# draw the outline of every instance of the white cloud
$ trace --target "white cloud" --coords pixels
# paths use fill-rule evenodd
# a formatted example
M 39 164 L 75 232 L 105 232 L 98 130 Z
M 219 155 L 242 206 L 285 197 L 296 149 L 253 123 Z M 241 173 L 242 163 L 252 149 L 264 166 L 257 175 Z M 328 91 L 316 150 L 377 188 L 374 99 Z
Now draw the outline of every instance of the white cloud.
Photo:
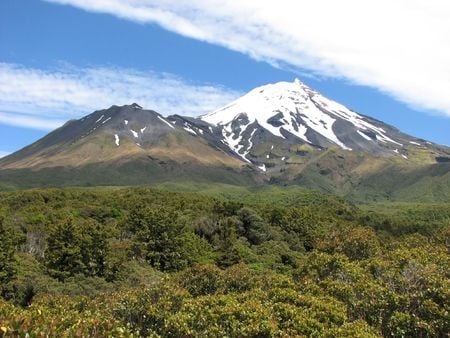
M 346 79 L 356 83 L 371 86 L 387 93 L 411 105 L 438 111 L 450 116 L 450 96 L 448 92 L 450 85 L 450 19 L 450 2 L 446 0 L 374 0 L 370 1 L 350 0 L 276 0 L 248 0 L 244 1 L 224 0 L 46 0 L 51 2 L 75 6 L 90 11 L 107 13 L 126 19 L 141 23 L 151 22 L 183 35 L 224 46 L 274 64 L 284 64 L 309 70 L 319 75 Z
M 79 117 L 98 109 L 106 108 L 112 105 L 123 105 L 135 102 L 146 108 L 155 110 L 163 114 L 180 114 L 193 116 L 209 112 L 233 100 L 242 93 L 218 86 L 193 84 L 173 75 L 138 71 L 132 69 L 112 68 L 76 68 L 72 66 L 66 66 L 62 69 L 56 70 L 45 70 L 29 68 L 14 64 L 0 63 L 0 123 L 39 129 L 50 130 L 60 125 L 66 120 Z
M 10 152 L 2 151 L 0 149 L 0 158 L 4 157 L 10 154 Z
M 27 114 L 17 113 L 10 113 L 0 112 L 0 123 L 14 126 L 18 126 L 35 129 L 46 130 L 52 130 L 57 128 L 64 124 L 65 120 L 59 120 L 52 118 L 31 116 Z

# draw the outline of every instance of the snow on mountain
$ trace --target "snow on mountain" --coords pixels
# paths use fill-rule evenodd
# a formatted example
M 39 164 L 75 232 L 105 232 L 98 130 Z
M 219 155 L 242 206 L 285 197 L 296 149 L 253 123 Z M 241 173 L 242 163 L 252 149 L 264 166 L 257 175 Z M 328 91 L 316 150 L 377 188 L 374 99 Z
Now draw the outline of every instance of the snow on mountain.
M 42 172 L 38 181 L 54 185 L 70 183 L 109 185 L 133 185 L 186 179 L 190 181 L 223 182 L 229 184 L 260 184 L 265 181 L 285 184 L 289 182 L 330 192 L 353 193 L 353 188 L 380 187 L 381 196 L 389 196 L 394 181 L 415 183 L 417 177 L 424 177 L 428 185 L 428 177 L 443 177 L 441 182 L 446 182 L 450 160 L 450 148 L 407 135 L 384 123 L 356 113 L 320 94 L 297 80 L 292 83 L 284 82 L 259 87 L 227 106 L 200 118 L 177 115 L 165 117 L 155 111 L 144 109 L 137 104 L 113 107 L 96 111 L 78 120 L 72 120 L 30 145 L 0 160 L 0 173 L 8 180 L 12 178 L 21 186 L 34 187 L 38 171 Z M 61 175 L 54 175 L 56 168 L 60 168 Z M 17 177 L 10 174 L 17 170 Z M 409 175 L 414 169 L 417 174 Z M 104 175 L 106 169 L 111 175 Z
M 230 104 L 200 118 L 205 121 L 221 129 L 224 143 L 239 156 L 248 162 L 247 156 L 253 145 L 244 135 L 249 135 L 250 130 L 252 136 L 259 127 L 280 138 L 286 139 L 288 133 L 313 146 L 329 146 L 319 141 L 324 139 L 332 145 L 336 145 L 345 150 L 351 151 L 355 146 L 359 147 L 366 142 L 374 143 L 370 147 L 375 147 L 377 143 L 386 143 L 402 147 L 402 144 L 389 135 L 385 129 L 371 122 L 366 118 L 354 112 L 342 105 L 323 96 L 300 81 L 296 78 L 294 82 L 282 82 L 266 85 L 256 88 Z

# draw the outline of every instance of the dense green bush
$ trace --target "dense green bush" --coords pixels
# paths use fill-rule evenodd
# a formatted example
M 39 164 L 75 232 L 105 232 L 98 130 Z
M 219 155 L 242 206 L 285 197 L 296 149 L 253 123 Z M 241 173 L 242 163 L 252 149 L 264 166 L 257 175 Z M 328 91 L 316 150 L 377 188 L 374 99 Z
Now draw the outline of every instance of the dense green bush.
M 334 196 L 290 189 L 275 194 L 263 192 L 246 195 L 228 193 L 228 199 L 193 193 L 178 193 L 146 188 L 103 189 L 52 189 L 0 193 L 0 278 L 2 297 L 0 301 L 0 336 L 149 336 L 180 337 L 230 336 L 393 337 L 447 337 L 450 331 L 449 272 L 450 233 L 448 205 L 398 205 L 394 211 L 383 205 L 364 206 L 364 211 Z
M 10 287 L 10 283 L 14 278 L 16 273 L 14 252 L 13 233 L 12 231 L 7 229 L 7 228 L 4 224 L 3 218 L 0 215 L 0 295 L 4 297 L 9 297 Z
M 77 274 L 83 274 L 87 276 L 104 276 L 106 270 L 108 250 L 107 235 L 104 231 L 103 227 L 96 221 L 92 219 L 80 222 L 76 222 L 70 215 L 67 218 L 50 227 L 47 242 L 47 248 L 45 254 L 45 261 L 49 274 L 57 279 L 62 280 Z
M 187 257 L 183 257 L 183 225 L 179 220 L 178 212 L 170 209 L 161 207 L 157 208 L 151 208 L 139 206 L 130 212 L 127 222 L 127 228 L 133 233 L 135 242 L 135 253 L 143 256 L 149 263 L 152 266 L 163 271 L 174 271 L 179 270 L 187 266 Z

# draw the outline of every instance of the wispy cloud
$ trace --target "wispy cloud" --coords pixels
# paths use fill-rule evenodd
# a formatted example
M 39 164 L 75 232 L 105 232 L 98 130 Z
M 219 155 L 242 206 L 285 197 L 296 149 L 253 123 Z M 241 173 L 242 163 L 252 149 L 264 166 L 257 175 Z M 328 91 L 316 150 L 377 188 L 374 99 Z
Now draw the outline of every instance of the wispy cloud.
M 2 151 L 0 149 L 0 158 L 4 157 L 10 154 L 10 152 Z
M 50 130 L 55 129 L 64 124 L 65 120 L 58 120 L 54 118 L 44 116 L 41 118 L 39 117 L 21 113 L 10 113 L 0 112 L 0 123 L 9 125 L 18 126 L 35 129 L 44 130 Z
M 119 68 L 79 68 L 68 66 L 55 70 L 45 70 L 25 67 L 14 64 L 0 63 L 0 123 L 47 130 L 53 129 L 69 119 L 79 117 L 95 110 L 108 107 L 114 104 L 119 105 L 136 102 L 146 108 L 155 110 L 163 114 L 181 114 L 194 116 L 209 112 L 233 100 L 241 94 L 235 91 L 219 86 L 190 83 L 173 75 Z
M 233 0 L 192 0 L 188 1 L 168 0 L 46 0 L 55 3 L 70 5 L 89 11 L 106 13 L 141 23 L 151 22 L 180 34 L 226 47 L 246 54 L 258 60 L 264 60 L 276 65 L 284 64 L 309 70 L 318 75 L 348 79 L 355 83 L 371 86 L 389 94 L 411 105 L 438 111 L 450 116 L 450 96 L 447 91 L 450 86 L 450 47 L 448 41 L 450 34 L 450 2 L 446 0 L 383 0 L 371 1 L 349 0 L 296 0 L 280 0 L 276 1 L 262 0 L 237 1 Z

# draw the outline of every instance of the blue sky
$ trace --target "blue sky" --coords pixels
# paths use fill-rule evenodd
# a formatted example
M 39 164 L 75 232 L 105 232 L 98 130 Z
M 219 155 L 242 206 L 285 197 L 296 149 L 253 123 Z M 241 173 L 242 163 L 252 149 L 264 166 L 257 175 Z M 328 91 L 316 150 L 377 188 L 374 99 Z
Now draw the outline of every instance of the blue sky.
M 362 21 L 351 26 L 336 28 L 333 20 L 345 21 L 345 17 L 334 17 L 322 12 L 314 19 L 314 14 L 290 17 L 289 2 L 282 0 L 278 2 L 280 8 L 271 8 L 267 1 L 250 2 L 241 8 L 236 2 L 209 0 L 195 0 L 188 4 L 172 1 L 144 0 L 1 0 L 0 5 L 0 156 L 15 151 L 45 135 L 48 131 L 71 118 L 76 118 L 110 105 L 137 102 L 146 108 L 154 109 L 165 115 L 174 113 L 196 115 L 212 111 L 257 86 L 278 81 L 291 81 L 296 77 L 322 93 L 354 110 L 389 123 L 407 133 L 439 143 L 450 145 L 450 77 L 448 41 L 444 44 L 440 34 L 450 36 L 450 31 L 442 19 L 442 27 L 435 23 L 449 11 L 444 2 L 437 1 L 435 11 L 409 12 L 400 7 L 389 10 L 402 11 L 407 29 L 410 21 L 417 23 L 409 29 L 394 33 L 401 23 L 385 20 L 386 27 L 374 30 L 370 20 L 384 4 L 383 0 L 368 12 L 361 8 Z M 357 11 L 357 2 L 344 0 Z M 318 13 L 316 9 L 303 7 L 303 11 Z M 424 33 L 420 23 L 434 31 Z M 299 0 L 295 5 L 315 6 Z M 431 42 L 424 36 L 435 33 Z M 341 9 L 330 8 L 329 13 L 335 13 Z M 435 55 L 428 49 L 435 48 Z

